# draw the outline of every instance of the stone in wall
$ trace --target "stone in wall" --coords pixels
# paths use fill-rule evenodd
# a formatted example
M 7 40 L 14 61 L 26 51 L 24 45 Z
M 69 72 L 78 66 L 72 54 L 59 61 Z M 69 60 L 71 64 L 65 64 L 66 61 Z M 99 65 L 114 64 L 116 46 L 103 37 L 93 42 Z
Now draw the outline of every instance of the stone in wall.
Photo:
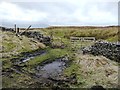
M 22 33 L 22 35 L 24 35 L 30 38 L 33 38 L 39 41 L 40 42 L 45 43 L 43 44 L 49 45 L 51 42 L 51 38 L 47 36 L 45 36 L 39 32 L 33 31 L 35 32 L 29 32 L 31 31 Z
M 10 28 L 0 27 L 0 30 L 5 31 L 15 32 L 14 29 Z

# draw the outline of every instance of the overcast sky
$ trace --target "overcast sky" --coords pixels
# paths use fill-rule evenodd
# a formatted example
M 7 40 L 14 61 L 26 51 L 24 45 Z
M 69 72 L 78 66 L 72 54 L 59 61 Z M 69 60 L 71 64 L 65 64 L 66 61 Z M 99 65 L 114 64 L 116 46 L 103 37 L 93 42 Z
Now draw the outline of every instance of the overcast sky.
M 61 1 L 56 0 L 52 1 L 46 0 L 39 1 L 39 2 L 35 0 L 31 0 L 31 2 L 18 2 L 14 0 L 13 2 L 9 2 L 5 0 L 1 0 L 0 5 L 0 21 L 2 21 L 1 25 L 11 27 L 16 23 L 19 27 L 28 27 L 26 26 L 31 25 L 34 27 L 44 27 L 52 25 L 66 25 L 71 26 L 69 25 L 76 26 L 100 26 L 113 25 L 117 25 L 118 23 L 118 3 L 116 0 L 110 1 L 106 1 L 105 3 L 105 0 L 100 2 L 94 2 L 96 1 L 87 2 L 90 0 L 82 0 L 84 1 L 78 0 L 59 0 Z

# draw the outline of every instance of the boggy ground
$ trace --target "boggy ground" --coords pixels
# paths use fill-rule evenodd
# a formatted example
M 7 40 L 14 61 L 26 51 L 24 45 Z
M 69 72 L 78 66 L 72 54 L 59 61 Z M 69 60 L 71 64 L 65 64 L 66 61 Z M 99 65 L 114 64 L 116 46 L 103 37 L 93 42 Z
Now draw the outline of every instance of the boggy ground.
M 36 41 L 32 38 L 28 38 L 24 36 L 17 37 L 15 34 L 16 33 L 8 32 L 1 32 L 2 40 L 1 45 L 1 54 L 4 56 L 1 58 L 3 65 L 2 74 L 3 88 L 33 88 L 49 86 L 50 84 L 53 85 L 54 85 L 52 81 L 51 83 L 52 80 L 48 80 L 47 78 L 39 77 L 36 74 L 36 67 L 45 61 L 46 63 L 46 61 L 50 63 L 50 62 L 64 56 L 67 52 L 66 50 L 60 49 L 53 49 L 49 47 L 47 47 L 43 44 L 37 41 Z M 6 44 L 7 43 L 9 44 Z
M 49 46 L 45 46 L 44 44 L 37 41 L 32 38 L 24 37 L 26 36 L 18 37 L 14 35 L 16 34 L 9 32 L 2 32 L 2 40 L 3 38 L 2 44 L 4 49 L 2 49 L 3 59 L 2 57 L 3 65 L 3 88 L 31 88 L 50 87 L 48 88 L 57 87 L 69 87 L 74 88 L 72 87 L 79 88 L 89 88 L 93 86 L 94 85 L 100 85 L 104 87 L 105 88 L 116 88 L 118 84 L 118 64 L 115 62 L 102 56 L 94 56 L 89 54 L 85 55 L 82 54 L 80 48 L 88 46 L 94 44 L 94 42 L 77 42 L 73 44 L 69 41 L 70 36 L 94 36 L 98 39 L 102 39 L 107 40 L 112 42 L 117 41 L 117 28 L 115 27 L 109 27 L 105 28 L 55 28 L 51 29 L 47 28 L 43 29 L 37 29 L 37 31 L 46 35 L 50 36 L 52 30 L 53 36 L 53 40 L 52 42 L 53 44 Z M 54 61 L 59 58 L 64 58 L 62 57 L 67 57 L 70 62 L 66 64 L 68 65 L 63 69 L 62 75 L 59 75 L 59 78 L 48 77 L 48 78 L 43 77 L 41 78 L 38 73 L 37 66 L 41 66 L 44 67 L 44 65 L 48 65 L 47 67 L 53 63 L 58 66 L 62 64 L 58 64 L 60 63 L 55 64 Z M 23 60 L 25 59 L 21 59 L 21 57 L 30 58 L 28 57 L 32 55 L 34 56 L 28 60 L 25 60 L 25 62 L 18 64 L 12 62 L 18 62 Z M 41 54 L 33 55 L 33 52 L 37 50 L 37 49 L 40 50 L 45 51 L 45 54 Z M 60 48 L 62 44 L 64 47 Z M 25 53 L 21 55 L 22 51 L 23 52 Z

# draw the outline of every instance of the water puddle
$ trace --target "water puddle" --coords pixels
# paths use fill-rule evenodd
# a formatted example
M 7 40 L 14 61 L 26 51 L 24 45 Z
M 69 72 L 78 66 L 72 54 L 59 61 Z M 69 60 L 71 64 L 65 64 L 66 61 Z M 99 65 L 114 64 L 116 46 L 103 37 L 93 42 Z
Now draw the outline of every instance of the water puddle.
M 56 78 L 60 76 L 61 74 L 62 76 L 62 73 L 66 66 L 66 63 L 60 59 L 59 59 L 57 60 L 56 60 L 50 63 L 46 64 L 43 66 L 38 66 L 37 68 L 38 72 L 37 75 L 41 77 L 48 78 Z

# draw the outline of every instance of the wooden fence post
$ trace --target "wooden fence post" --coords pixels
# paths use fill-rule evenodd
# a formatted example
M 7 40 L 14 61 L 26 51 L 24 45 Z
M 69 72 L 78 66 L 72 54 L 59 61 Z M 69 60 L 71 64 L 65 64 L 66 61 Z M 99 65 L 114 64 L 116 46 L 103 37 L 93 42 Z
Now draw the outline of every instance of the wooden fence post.
M 17 35 L 19 32 L 19 26 L 17 29 Z
M 14 30 L 16 33 L 16 23 L 14 26 Z

